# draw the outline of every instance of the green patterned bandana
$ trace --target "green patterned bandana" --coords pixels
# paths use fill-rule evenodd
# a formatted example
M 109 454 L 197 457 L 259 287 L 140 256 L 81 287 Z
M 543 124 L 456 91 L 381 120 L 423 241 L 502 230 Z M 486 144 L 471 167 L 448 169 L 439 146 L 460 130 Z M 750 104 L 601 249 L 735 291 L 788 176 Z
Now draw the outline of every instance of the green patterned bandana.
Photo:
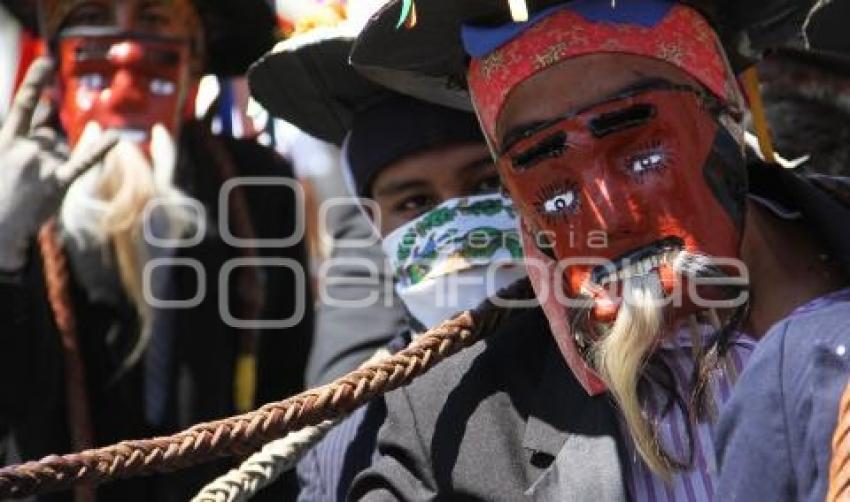
M 502 288 L 525 276 L 525 270 L 522 261 L 522 246 L 517 227 L 517 217 L 511 201 L 498 194 L 452 199 L 389 234 L 383 241 L 383 248 L 393 268 L 397 292 L 413 315 L 427 327 L 437 324 L 456 312 L 473 307 Z

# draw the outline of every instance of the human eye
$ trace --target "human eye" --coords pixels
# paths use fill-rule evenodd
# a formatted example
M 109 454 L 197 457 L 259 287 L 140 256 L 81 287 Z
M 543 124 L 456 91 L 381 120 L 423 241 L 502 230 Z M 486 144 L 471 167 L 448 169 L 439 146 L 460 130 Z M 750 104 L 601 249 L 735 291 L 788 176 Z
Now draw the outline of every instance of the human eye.
M 501 188 L 501 182 L 498 174 L 492 174 L 478 181 L 473 190 L 473 194 L 477 195 L 482 194 L 488 194 L 498 192 Z
M 68 15 L 63 25 L 65 28 L 78 26 L 93 25 L 103 25 L 107 24 L 111 21 L 110 8 L 102 3 L 90 1 L 82 3 L 73 9 Z
M 411 213 L 422 213 L 435 206 L 435 202 L 432 197 L 425 195 L 413 195 L 402 199 L 393 206 L 393 209 L 398 212 Z

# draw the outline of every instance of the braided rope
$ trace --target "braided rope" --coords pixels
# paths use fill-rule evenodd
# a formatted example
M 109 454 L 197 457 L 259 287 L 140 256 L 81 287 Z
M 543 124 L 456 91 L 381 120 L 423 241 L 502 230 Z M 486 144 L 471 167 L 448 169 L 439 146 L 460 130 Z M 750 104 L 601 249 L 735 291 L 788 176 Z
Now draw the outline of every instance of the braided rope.
M 284 438 L 270 443 L 246 460 L 236 469 L 230 471 L 208 484 L 193 498 L 191 502 L 243 502 L 249 500 L 260 491 L 275 481 L 284 473 L 296 467 L 297 463 L 331 431 L 342 419 L 335 421 L 327 421 L 317 426 L 310 427 L 291 433 Z M 392 355 L 387 349 L 381 348 L 360 367 L 366 366 Z
M 829 470 L 829 486 L 826 501 L 831 502 L 845 502 L 850 501 L 850 385 L 848 385 L 843 394 L 840 402 L 837 425 L 832 440 L 832 457 Z
M 41 227 L 38 236 L 39 248 L 42 256 L 45 284 L 48 300 L 60 338 L 64 367 L 66 398 L 66 410 L 70 433 L 71 447 L 76 450 L 82 450 L 94 446 L 94 435 L 87 388 L 84 363 L 80 350 L 76 322 L 69 287 L 69 264 L 58 238 L 58 225 L 56 219 L 52 218 Z M 75 488 L 74 497 L 75 502 L 89 502 L 95 500 L 95 491 L 92 485 L 82 485 Z
M 236 469 L 230 471 L 207 485 L 193 498 L 191 502 L 244 502 L 249 500 L 261 490 L 270 485 L 284 473 L 294 468 L 301 458 L 323 439 L 330 430 L 337 425 L 338 421 L 327 421 L 317 426 L 313 426 L 291 433 L 284 438 L 270 443 L 249 458 Z
M 109 480 L 177 470 L 229 455 L 244 455 L 289 432 L 344 416 L 375 397 L 407 384 L 446 358 L 471 345 L 493 330 L 513 310 L 494 306 L 489 300 L 476 309 L 464 312 L 421 336 L 406 349 L 393 356 L 355 371 L 327 385 L 307 391 L 279 402 L 268 404 L 253 412 L 197 425 L 171 436 L 144 440 L 126 441 L 110 446 L 62 456 L 52 455 L 41 460 L 0 469 L 0 498 L 9 497 L 20 498 L 35 494 L 67 489 L 79 483 L 99 484 Z M 503 299 L 533 299 L 533 294 L 528 280 L 523 280 L 499 294 Z

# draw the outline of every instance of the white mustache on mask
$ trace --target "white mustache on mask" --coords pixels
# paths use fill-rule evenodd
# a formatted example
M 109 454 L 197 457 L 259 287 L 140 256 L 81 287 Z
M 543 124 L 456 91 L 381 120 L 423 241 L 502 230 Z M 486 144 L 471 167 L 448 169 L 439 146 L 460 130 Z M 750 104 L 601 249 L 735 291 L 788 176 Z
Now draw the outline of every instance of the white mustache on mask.
M 147 158 L 136 143 L 126 140 L 121 140 L 100 164 L 91 168 L 72 184 L 63 201 L 60 211 L 60 220 L 65 235 L 73 239 L 76 247 L 83 249 L 105 244 L 117 233 L 139 228 L 142 224 L 149 203 L 157 198 L 156 211 L 152 211 L 146 217 L 158 220 L 154 226 L 161 228 L 167 223 L 169 235 L 176 236 L 192 228 L 199 215 L 189 209 L 197 206 L 173 185 L 177 161 L 177 148 L 174 140 L 164 126 L 157 124 L 151 129 L 151 160 Z M 103 134 L 102 129 L 96 122 L 89 122 L 75 148 L 83 148 Z

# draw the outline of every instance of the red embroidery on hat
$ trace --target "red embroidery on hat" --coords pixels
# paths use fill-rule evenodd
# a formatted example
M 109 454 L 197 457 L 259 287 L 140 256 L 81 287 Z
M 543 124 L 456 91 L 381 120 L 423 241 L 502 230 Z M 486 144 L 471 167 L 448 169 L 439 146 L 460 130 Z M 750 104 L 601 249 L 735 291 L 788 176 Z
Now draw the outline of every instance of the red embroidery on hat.
M 735 82 L 716 35 L 705 19 L 691 8 L 677 4 L 657 26 L 650 28 L 637 25 L 592 22 L 567 9 L 555 12 L 486 57 L 472 60 L 469 70 L 468 81 L 475 105 L 487 134 L 492 138 L 496 120 L 506 98 L 517 85 L 539 71 L 564 60 L 593 53 L 616 52 L 650 57 L 671 63 L 692 76 L 718 97 L 725 100 L 731 98 L 730 82 Z

